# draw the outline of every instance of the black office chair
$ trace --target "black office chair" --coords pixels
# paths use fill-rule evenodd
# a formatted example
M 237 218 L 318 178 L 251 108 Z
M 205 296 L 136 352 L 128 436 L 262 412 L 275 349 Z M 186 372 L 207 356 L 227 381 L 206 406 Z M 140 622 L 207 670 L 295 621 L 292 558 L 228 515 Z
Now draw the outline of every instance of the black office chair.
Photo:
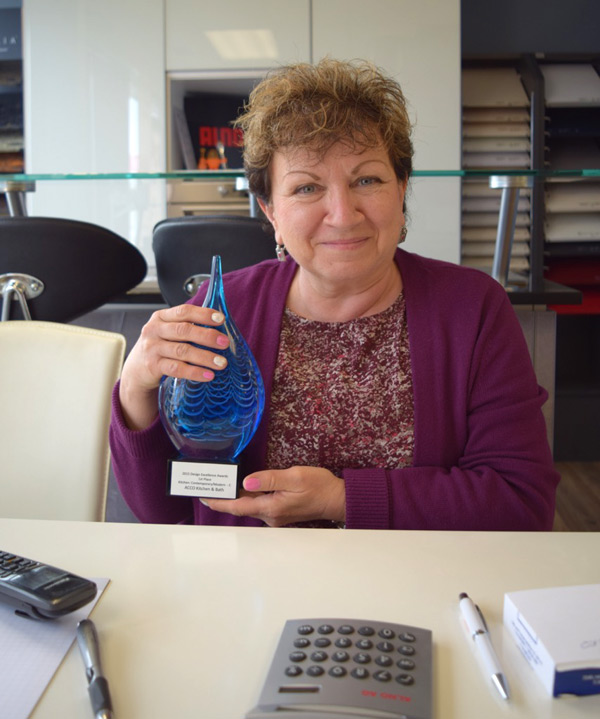
M 212 257 L 216 254 L 221 256 L 223 272 L 233 271 L 275 257 L 275 242 L 273 233 L 268 230 L 260 219 L 252 217 L 225 215 L 206 215 L 174 218 L 161 221 L 155 227 L 153 233 L 153 249 L 155 255 L 159 288 L 165 301 L 172 306 L 184 303 L 195 293 L 199 285 L 210 276 Z
M 33 217 L 0 217 L 0 291 L 2 298 L 2 320 L 10 320 L 11 310 L 17 300 L 20 306 L 22 318 L 65 323 L 93 310 L 138 285 L 146 275 L 147 267 L 143 256 L 132 244 L 110 230 L 93 224 L 66 219 Z

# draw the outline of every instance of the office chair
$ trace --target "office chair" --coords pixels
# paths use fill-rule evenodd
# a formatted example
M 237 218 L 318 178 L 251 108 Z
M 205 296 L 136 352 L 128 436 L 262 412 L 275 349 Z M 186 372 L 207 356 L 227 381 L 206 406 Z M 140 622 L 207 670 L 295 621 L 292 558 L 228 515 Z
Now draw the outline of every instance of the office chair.
M 102 305 L 139 284 L 146 274 L 146 263 L 141 253 L 126 240 L 108 229 L 92 224 L 73 220 L 35 217 L 0 217 L 0 292 L 2 296 L 2 320 L 18 318 L 59 322 L 67 322 Z M 18 301 L 20 312 L 10 312 Z
M 0 414 L 0 517 L 8 517 L 104 521 L 109 471 L 108 431 L 111 405 L 111 389 L 120 375 L 125 349 L 125 338 L 120 334 L 58 323 L 16 320 L 0 323 L 0 395 L 2 403 Z
M 172 306 L 184 303 L 195 293 L 199 285 L 210 276 L 212 257 L 216 254 L 221 256 L 223 272 L 233 271 L 275 257 L 275 243 L 273 233 L 268 230 L 260 219 L 252 217 L 227 215 L 207 215 L 174 218 L 161 221 L 153 229 L 153 248 L 156 260 L 158 284 L 164 300 Z

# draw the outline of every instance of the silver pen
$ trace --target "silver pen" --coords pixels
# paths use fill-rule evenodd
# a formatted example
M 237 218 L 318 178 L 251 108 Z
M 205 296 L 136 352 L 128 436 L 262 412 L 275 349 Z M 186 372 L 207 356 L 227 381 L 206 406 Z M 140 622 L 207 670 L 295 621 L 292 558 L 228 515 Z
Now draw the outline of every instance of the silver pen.
M 459 598 L 459 607 L 474 643 L 483 660 L 486 671 L 489 675 L 493 684 L 503 699 L 509 699 L 509 686 L 492 644 L 488 628 L 482 613 L 479 608 L 469 597 L 466 593 L 460 593 Z
M 96 719 L 113 719 L 113 712 L 108 683 L 102 672 L 98 637 L 94 623 L 89 618 L 79 622 L 77 628 L 77 641 L 83 658 L 88 684 L 88 693 Z

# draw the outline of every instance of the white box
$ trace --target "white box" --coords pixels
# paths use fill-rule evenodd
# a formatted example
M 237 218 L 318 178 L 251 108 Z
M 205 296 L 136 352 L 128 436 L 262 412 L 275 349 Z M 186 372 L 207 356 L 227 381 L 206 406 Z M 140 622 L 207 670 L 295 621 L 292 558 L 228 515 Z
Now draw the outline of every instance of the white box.
M 555 697 L 564 694 L 587 695 L 600 693 L 600 584 L 558 587 L 510 592 L 504 595 L 504 625 L 539 678 L 548 692 Z

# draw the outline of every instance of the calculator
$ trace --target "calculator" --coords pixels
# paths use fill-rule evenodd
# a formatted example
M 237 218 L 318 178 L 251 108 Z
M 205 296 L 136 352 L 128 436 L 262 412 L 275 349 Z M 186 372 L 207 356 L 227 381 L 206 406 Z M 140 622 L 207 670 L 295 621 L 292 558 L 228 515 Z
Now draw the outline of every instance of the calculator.
M 388 622 L 335 618 L 288 619 L 284 627 L 256 707 L 246 714 L 246 719 L 272 719 L 278 715 L 292 716 L 297 719 L 432 719 L 432 632 L 427 629 Z
M 97 594 L 97 585 L 90 580 L 52 566 L 5 551 L 0 551 L 0 602 L 12 606 L 16 614 L 34 619 L 53 619 L 69 613 L 89 603 Z

